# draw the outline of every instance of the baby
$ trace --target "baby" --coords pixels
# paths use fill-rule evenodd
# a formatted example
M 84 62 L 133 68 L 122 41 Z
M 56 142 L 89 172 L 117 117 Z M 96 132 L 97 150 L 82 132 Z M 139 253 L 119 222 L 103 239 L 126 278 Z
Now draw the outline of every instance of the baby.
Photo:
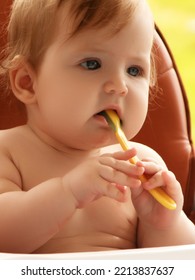
M 157 153 L 142 144 L 129 142 L 131 148 L 124 152 L 117 143 L 113 132 L 100 112 L 109 109 L 115 110 L 121 119 L 122 127 L 128 139 L 133 138 L 141 128 L 146 117 L 148 105 L 149 89 L 153 82 L 152 45 L 153 47 L 154 23 L 150 10 L 145 0 L 14 0 L 8 29 L 9 45 L 6 60 L 2 62 L 1 75 L 9 75 L 11 88 L 16 98 L 26 107 L 27 121 L 26 125 L 0 132 L 0 251 L 16 253 L 48 253 L 111 250 L 187 244 L 195 243 L 195 227 L 182 211 L 183 201 L 181 186 Z M 168 210 L 158 203 L 147 191 L 161 185 L 167 193 L 177 204 L 176 210 Z M 128 159 L 136 155 L 141 159 L 134 166 Z M 139 178 L 144 174 L 151 178 L 143 184 Z

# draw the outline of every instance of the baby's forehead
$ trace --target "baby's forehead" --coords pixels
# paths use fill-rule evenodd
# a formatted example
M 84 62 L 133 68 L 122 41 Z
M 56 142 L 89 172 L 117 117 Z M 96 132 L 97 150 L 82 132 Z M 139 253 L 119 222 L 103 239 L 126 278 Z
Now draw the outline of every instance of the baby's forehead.
M 90 37 L 96 37 L 96 33 L 101 36 L 102 40 L 111 38 L 118 32 L 122 30 L 124 26 L 132 22 L 135 16 L 144 10 L 144 15 L 143 22 L 149 19 L 154 26 L 154 21 L 150 10 L 145 0 L 136 0 L 134 1 L 130 0 L 124 1 L 114 0 L 114 2 L 120 2 L 119 6 L 113 10 L 113 13 L 108 16 L 106 6 L 102 13 L 103 7 L 99 6 L 98 5 L 98 9 L 92 11 L 91 9 L 78 9 L 76 10 L 72 9 L 72 1 L 69 1 L 59 8 L 57 17 L 56 18 L 56 23 L 55 34 L 64 42 L 71 38 L 75 36 L 84 37 L 92 34 L 94 35 Z M 124 5 L 124 2 L 128 2 L 128 5 Z M 104 1 L 107 2 L 111 2 L 108 0 Z M 109 10 L 112 10 L 110 7 Z
M 83 30 L 87 30 L 88 28 L 99 29 L 104 28 L 109 26 L 111 35 L 119 31 L 122 27 L 128 23 L 133 16 L 134 12 L 136 9 L 139 2 L 141 3 L 144 0 L 123 0 L 125 1 L 117 0 L 95 0 L 91 1 L 77 0 L 77 2 L 73 1 L 63 1 L 61 5 L 59 6 L 56 17 L 57 26 L 56 31 L 63 30 L 64 34 L 70 37 L 78 33 Z

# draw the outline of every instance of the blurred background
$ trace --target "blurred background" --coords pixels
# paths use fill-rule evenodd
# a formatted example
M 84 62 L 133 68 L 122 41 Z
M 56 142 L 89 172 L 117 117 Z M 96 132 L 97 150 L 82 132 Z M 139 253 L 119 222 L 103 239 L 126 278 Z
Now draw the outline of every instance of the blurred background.
M 166 39 L 172 51 L 187 93 L 191 114 L 192 137 L 195 144 L 195 0 L 186 0 L 182 1 L 174 0 L 147 0 L 150 6 L 154 16 L 155 21 L 159 27 Z

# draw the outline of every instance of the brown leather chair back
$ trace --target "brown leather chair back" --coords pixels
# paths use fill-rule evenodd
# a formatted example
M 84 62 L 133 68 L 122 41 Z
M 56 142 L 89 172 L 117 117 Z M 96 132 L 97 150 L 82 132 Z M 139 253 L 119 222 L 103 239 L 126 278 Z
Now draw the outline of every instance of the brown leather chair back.
M 19 125 L 25 123 L 26 119 L 25 109 L 23 105 L 11 94 L 5 93 L 5 90 L 1 80 L 0 81 L 0 129 L 4 129 Z M 11 0 L 0 0 L 0 57 L 1 59 L 3 54 L 1 50 L 5 47 L 7 40 L 6 26 L 8 21 L 10 9 L 10 5 L 11 5 L 13 1 Z
M 156 48 L 156 59 L 157 75 L 159 91 L 156 96 L 156 100 L 150 103 L 148 115 L 143 127 L 139 133 L 134 139 L 135 141 L 143 143 L 151 147 L 159 153 L 165 161 L 168 167 L 176 176 L 182 187 L 185 199 L 184 210 L 191 219 L 195 222 L 195 156 L 191 137 L 190 118 L 190 114 L 187 97 L 182 81 L 172 54 L 165 39 L 157 27 L 155 40 Z
M 165 40 L 157 27 L 157 29 L 155 42 L 157 51 L 156 58 L 158 84 L 160 92 L 156 98 L 149 106 L 148 116 L 143 127 L 138 135 L 134 139 L 135 141 L 143 143 L 149 146 L 158 152 L 165 161 L 169 169 L 174 172 L 182 187 L 185 199 L 184 210 L 189 217 L 195 222 L 195 159 L 191 136 L 190 125 L 190 115 L 187 98 L 183 85 L 174 60 L 170 50 Z M 26 119 L 25 109 L 15 98 L 5 95 L 2 88 L 0 88 L 0 129 L 4 129 L 16 126 L 25 123 Z M 0 0 L 0 25 L 3 26 L 8 17 L 9 7 L 13 0 Z M 0 45 L 0 49 L 2 49 L 6 42 L 6 34 L 1 34 Z

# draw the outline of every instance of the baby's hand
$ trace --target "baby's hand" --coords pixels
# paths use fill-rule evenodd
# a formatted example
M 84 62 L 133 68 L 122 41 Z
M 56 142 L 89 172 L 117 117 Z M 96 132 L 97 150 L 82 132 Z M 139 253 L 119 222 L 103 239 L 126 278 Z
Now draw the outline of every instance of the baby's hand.
M 176 179 L 174 174 L 170 171 L 163 168 L 155 162 L 137 162 L 136 166 L 142 166 L 145 170 L 144 176 L 149 179 L 138 188 L 131 188 L 133 202 L 138 214 L 139 218 L 143 221 L 151 226 L 162 228 L 168 227 L 173 221 L 176 217 L 181 212 L 183 205 L 183 197 L 182 190 L 180 184 Z M 157 187 L 162 187 L 167 194 L 175 201 L 177 205 L 176 210 L 170 210 L 166 208 L 154 199 L 148 191 Z
M 75 168 L 64 176 L 63 180 L 63 184 L 65 188 L 69 188 L 72 194 L 76 201 L 76 207 L 83 207 L 87 204 L 103 196 L 106 196 L 116 200 L 122 202 L 126 201 L 127 195 L 127 187 L 139 187 L 141 183 L 138 177 L 143 174 L 144 168 L 140 166 L 133 165 L 129 163 L 128 159 L 136 155 L 136 149 L 131 149 L 124 152 L 119 152 L 111 154 L 105 154 L 101 156 L 88 160 L 82 163 Z

